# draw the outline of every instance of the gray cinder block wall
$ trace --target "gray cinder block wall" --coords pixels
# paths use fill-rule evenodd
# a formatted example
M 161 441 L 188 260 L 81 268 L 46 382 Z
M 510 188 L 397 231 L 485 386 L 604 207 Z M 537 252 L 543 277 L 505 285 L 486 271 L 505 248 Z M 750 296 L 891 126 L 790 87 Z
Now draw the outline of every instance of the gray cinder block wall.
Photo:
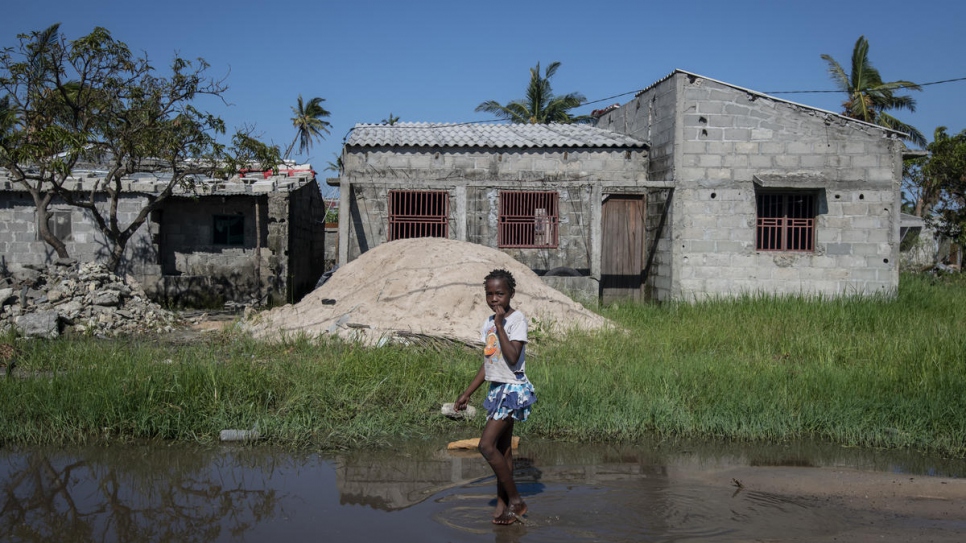
M 42 267 L 54 261 L 57 257 L 56 252 L 40 238 L 37 227 L 36 210 L 32 197 L 24 190 L 20 190 L 11 182 L 0 179 L 0 256 L 0 266 L 4 271 L 15 272 L 27 266 Z M 64 240 L 71 257 L 81 262 L 103 260 L 108 257 L 108 244 L 106 239 L 96 227 L 86 211 L 56 199 L 50 204 L 49 211 L 69 215 L 70 235 Z M 158 255 L 156 248 L 152 243 L 152 236 L 157 233 L 148 222 L 129 240 L 120 268 L 121 273 L 139 274 L 157 262 Z M 119 202 L 118 219 L 121 224 L 129 224 L 138 214 L 147 201 L 143 195 L 133 195 Z M 108 204 L 106 196 L 96 196 L 96 203 L 105 213 Z
M 317 183 L 307 176 L 240 182 L 207 181 L 198 187 L 198 193 L 176 193 L 139 228 L 128 243 L 118 272 L 133 275 L 153 299 L 180 305 L 220 305 L 228 301 L 282 303 L 296 299 L 312 289 L 321 273 L 324 260 L 324 209 Z M 43 266 L 52 262 L 57 254 L 37 236 L 35 207 L 31 196 L 0 174 L 0 265 L 6 271 L 16 272 L 26 266 Z M 50 210 L 70 215 L 70 236 L 65 240 L 70 256 L 81 262 L 106 260 L 108 244 L 85 211 L 54 201 Z M 156 193 L 164 182 L 130 180 L 119 205 L 118 219 L 122 225 L 129 224 L 145 205 L 149 194 Z M 213 215 L 235 215 L 244 216 L 244 243 L 239 246 L 215 246 L 212 241 Z M 84 178 L 76 181 L 78 190 L 89 190 L 95 180 Z M 107 206 L 106 196 L 97 195 L 98 205 Z
M 554 249 L 501 249 L 539 273 L 558 267 L 574 268 L 589 278 L 599 277 L 600 240 L 593 237 L 603 192 L 647 192 L 647 152 L 643 145 L 638 149 L 602 149 L 560 148 L 519 149 L 477 147 L 444 149 L 425 147 L 347 147 L 343 156 L 342 195 L 340 221 L 340 263 L 351 261 L 367 250 L 388 241 L 388 195 L 390 190 L 448 190 L 450 204 L 449 237 L 497 249 L 498 195 L 500 190 L 559 191 L 559 247 Z M 596 282 L 584 286 L 582 290 L 596 296 Z
M 599 119 L 598 126 L 652 142 L 650 178 L 675 182 L 667 233 L 659 245 L 665 247 L 656 255 L 660 263 L 649 280 L 657 299 L 695 299 L 749 293 L 848 295 L 894 292 L 898 285 L 899 219 L 902 144 L 897 133 L 831 113 L 780 100 L 679 70 L 641 93 L 636 99 Z M 767 189 L 816 191 L 820 203 L 814 253 L 755 251 L 756 191 Z

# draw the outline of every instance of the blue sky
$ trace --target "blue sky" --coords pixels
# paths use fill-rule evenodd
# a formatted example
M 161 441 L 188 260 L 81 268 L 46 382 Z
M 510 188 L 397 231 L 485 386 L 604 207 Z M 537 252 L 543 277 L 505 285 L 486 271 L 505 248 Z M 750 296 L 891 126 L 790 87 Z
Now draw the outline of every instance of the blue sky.
M 227 78 L 226 103 L 206 100 L 204 108 L 223 117 L 229 130 L 254 125 L 257 136 L 285 148 L 295 135 L 290 120 L 297 95 L 324 97 L 332 125 L 331 134 L 299 160 L 311 161 L 319 173 L 340 149 L 345 135 L 356 122 L 379 122 L 391 113 L 403 121 L 458 122 L 487 120 L 489 116 L 473 112 L 476 105 L 491 98 L 504 103 L 522 97 L 532 65 L 562 61 L 552 86 L 557 94 L 578 91 L 592 101 L 641 89 L 678 68 L 758 91 L 834 90 L 821 54 L 830 54 L 848 69 L 852 48 L 860 34 L 869 38 L 871 59 L 886 81 L 904 79 L 921 83 L 966 77 L 966 2 L 948 0 L 849 2 L 818 0 L 793 2 L 734 0 L 668 2 L 504 1 L 271 1 L 173 0 L 149 2 L 88 0 L 84 2 L 36 0 L 32 2 L 7 2 L 0 18 L 0 46 L 16 45 L 16 35 L 61 22 L 61 32 L 72 40 L 101 25 L 136 51 L 144 51 L 163 74 L 175 51 L 186 58 L 202 57 L 211 64 L 210 75 Z M 930 141 L 935 127 L 944 124 L 954 133 L 966 128 L 966 81 L 924 87 L 924 91 L 911 93 L 918 102 L 917 113 L 897 112 L 896 117 L 917 127 Z M 839 112 L 842 94 L 779 94 L 782 99 Z M 629 95 L 581 108 L 580 113 L 633 98 Z

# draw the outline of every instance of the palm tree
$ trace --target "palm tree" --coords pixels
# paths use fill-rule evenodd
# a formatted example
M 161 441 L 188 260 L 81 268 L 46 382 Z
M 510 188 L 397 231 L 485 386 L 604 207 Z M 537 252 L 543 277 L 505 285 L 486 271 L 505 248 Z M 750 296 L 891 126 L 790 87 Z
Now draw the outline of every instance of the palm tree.
M 320 97 L 314 97 L 305 104 L 300 94 L 298 98 L 297 107 L 291 107 L 295 116 L 291 119 L 296 130 L 296 136 L 285 152 L 284 158 L 287 160 L 297 141 L 299 145 L 299 154 L 304 153 L 310 149 L 314 139 L 324 139 L 323 132 L 328 134 L 331 124 L 321 119 L 330 116 L 330 112 L 324 109 L 321 104 L 325 100 Z
M 840 90 L 848 94 L 848 99 L 843 103 L 844 115 L 908 134 L 908 139 L 917 146 L 923 147 L 926 143 L 924 136 L 914 126 L 907 125 L 885 112 L 894 109 L 904 109 L 914 113 L 916 102 L 911 96 L 894 94 L 901 89 L 922 90 L 919 85 L 909 81 L 902 80 L 890 82 L 883 82 L 878 70 L 874 68 L 868 58 L 869 43 L 864 36 L 860 36 L 855 44 L 851 62 L 851 73 L 846 73 L 840 64 L 827 54 L 820 55 L 828 64 L 829 74 Z
M 395 116 L 390 112 L 388 119 L 382 119 L 380 123 L 385 124 L 391 126 L 395 125 L 400 119 L 400 117 L 396 116 Z
M 541 78 L 539 61 L 535 67 L 530 69 L 530 79 L 525 98 L 503 105 L 494 100 L 486 101 L 477 106 L 475 111 L 489 113 L 514 123 L 535 124 L 589 122 L 589 116 L 572 116 L 568 111 L 579 106 L 585 102 L 586 98 L 579 93 L 571 93 L 561 96 L 554 96 L 549 79 L 555 74 L 560 65 L 560 61 L 555 61 L 548 66 Z

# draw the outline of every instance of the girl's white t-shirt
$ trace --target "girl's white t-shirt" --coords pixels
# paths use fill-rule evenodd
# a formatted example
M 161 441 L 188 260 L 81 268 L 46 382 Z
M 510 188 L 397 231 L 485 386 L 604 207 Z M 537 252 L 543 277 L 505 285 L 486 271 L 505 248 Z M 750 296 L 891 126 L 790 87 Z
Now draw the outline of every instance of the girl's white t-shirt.
M 511 383 L 526 382 L 525 369 L 525 355 L 528 326 L 526 317 L 518 310 L 514 310 L 505 320 L 504 328 L 510 341 L 519 341 L 523 343 L 517 363 L 511 366 L 505 360 L 496 331 L 493 314 L 488 317 L 481 328 L 481 339 L 484 343 L 484 359 L 485 377 L 488 382 Z

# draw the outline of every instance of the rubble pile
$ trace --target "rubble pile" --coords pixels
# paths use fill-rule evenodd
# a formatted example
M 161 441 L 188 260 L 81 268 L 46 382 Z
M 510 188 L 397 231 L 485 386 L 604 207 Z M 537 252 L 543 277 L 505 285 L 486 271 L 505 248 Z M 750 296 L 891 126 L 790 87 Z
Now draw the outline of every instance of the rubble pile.
M 170 332 L 182 324 L 178 316 L 149 300 L 143 291 L 132 278 L 122 278 L 110 272 L 104 264 L 86 263 L 78 266 L 75 261 L 60 259 L 48 267 L 41 269 L 31 267 L 0 277 L 0 332 L 8 332 L 12 327 L 22 336 L 54 338 L 69 328 L 77 332 L 102 337 L 148 332 Z

